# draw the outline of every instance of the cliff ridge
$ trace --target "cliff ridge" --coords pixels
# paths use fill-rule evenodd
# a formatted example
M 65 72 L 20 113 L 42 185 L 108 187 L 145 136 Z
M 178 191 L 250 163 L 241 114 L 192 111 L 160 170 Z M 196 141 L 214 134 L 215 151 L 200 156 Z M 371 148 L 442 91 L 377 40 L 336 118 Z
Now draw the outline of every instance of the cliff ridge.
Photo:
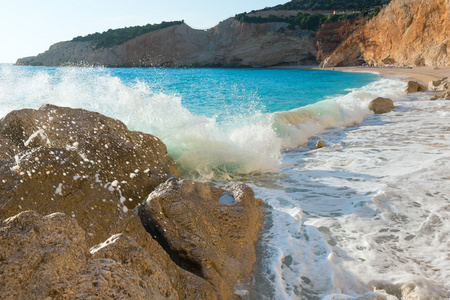
M 265 67 L 281 65 L 294 65 L 317 64 L 315 57 L 317 53 L 312 44 L 313 34 L 310 30 L 291 29 L 287 23 L 266 23 L 258 24 L 242 23 L 230 17 L 209 30 L 195 30 L 184 23 L 157 30 L 144 34 L 118 45 L 106 48 L 96 48 L 91 42 L 77 41 L 61 42 L 51 46 L 49 50 L 36 56 L 19 59 L 16 65 L 55 66 L 73 65 L 90 66 L 129 67 Z

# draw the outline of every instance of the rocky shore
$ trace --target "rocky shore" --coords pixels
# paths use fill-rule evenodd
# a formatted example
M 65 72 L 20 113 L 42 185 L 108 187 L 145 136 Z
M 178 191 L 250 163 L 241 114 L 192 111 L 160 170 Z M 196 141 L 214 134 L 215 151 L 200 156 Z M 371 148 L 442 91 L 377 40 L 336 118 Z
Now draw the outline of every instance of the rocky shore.
M 239 184 L 217 187 L 180 178 L 180 173 L 162 141 L 152 135 L 129 130 L 122 122 L 85 110 L 46 105 L 37 110 L 27 109 L 11 112 L 0 120 L 0 279 L 1 299 L 232 299 L 237 282 L 250 278 L 256 259 L 255 246 L 263 220 L 263 201 L 256 198 L 248 186 Z M 379 68 L 344 68 L 338 70 L 369 71 L 413 77 L 420 82 L 408 82 L 406 93 L 434 91 L 434 100 L 450 99 L 448 17 L 449 5 L 443 0 L 394 0 L 379 16 L 369 21 L 359 29 L 359 23 L 347 31 L 348 26 L 333 36 L 337 29 L 329 26 L 313 39 L 311 31 L 292 29 L 284 23 L 246 24 L 230 19 L 207 31 L 195 30 L 183 24 L 148 33 L 108 49 L 95 49 L 86 42 L 64 42 L 54 45 L 46 52 L 35 57 L 20 59 L 18 65 L 73 65 L 197 67 L 261 67 L 314 64 L 317 54 L 326 61 L 321 65 L 330 68 L 368 63 Z M 375 114 L 386 113 L 395 108 L 391 99 L 377 98 L 369 105 Z M 429 66 L 425 69 L 381 68 L 385 65 Z
M 37 110 L 27 109 L 11 112 L 0 120 L 0 280 L 3 287 L 0 294 L 2 299 L 80 299 L 89 298 L 114 299 L 233 299 L 237 282 L 250 278 L 256 259 L 255 246 L 263 220 L 263 201 L 255 198 L 252 190 L 244 184 L 232 184 L 225 187 L 216 187 L 180 178 L 180 174 L 162 142 L 156 137 L 140 132 L 129 131 L 123 123 L 94 112 L 83 110 L 46 105 Z M 411 81 L 407 85 L 407 93 L 435 91 L 435 99 L 450 99 L 450 78 L 430 81 L 427 86 Z M 375 114 L 386 113 L 395 108 L 391 99 L 378 98 L 373 100 L 369 107 Z
M 262 201 L 256 198 L 248 186 L 236 184 L 220 188 L 179 178 L 179 172 L 163 143 L 156 137 L 139 132 L 130 131 L 121 122 L 90 111 L 46 105 L 37 110 L 26 109 L 12 112 L 0 120 L 0 279 L 2 299 L 69 299 L 78 298 L 125 299 L 231 299 L 236 282 L 249 277 L 256 259 L 254 246 L 262 223 Z

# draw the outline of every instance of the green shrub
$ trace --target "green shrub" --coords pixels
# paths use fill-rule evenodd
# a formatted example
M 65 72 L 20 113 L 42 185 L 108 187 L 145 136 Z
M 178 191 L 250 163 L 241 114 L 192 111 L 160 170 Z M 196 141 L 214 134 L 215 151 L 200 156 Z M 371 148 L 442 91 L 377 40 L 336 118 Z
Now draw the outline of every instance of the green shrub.
M 292 0 L 292 1 L 273 7 L 267 7 L 262 10 L 361 10 L 384 5 L 382 4 L 389 1 L 385 0 L 339 0 Z
M 163 22 L 159 24 L 148 24 L 144 26 L 138 26 L 128 27 L 117 29 L 110 29 L 102 33 L 98 33 L 90 34 L 86 36 L 82 37 L 82 36 L 75 37 L 72 41 L 87 41 L 92 43 L 96 49 L 101 48 L 106 48 L 121 44 L 138 36 L 152 31 L 169 27 L 174 25 L 178 25 L 184 23 L 184 20 L 181 21 Z
M 297 27 L 302 29 L 316 31 L 322 24 L 331 23 L 343 20 L 358 19 L 360 15 L 357 13 L 353 14 L 337 15 L 329 14 L 331 15 L 315 14 L 299 13 L 295 16 L 287 17 L 279 17 L 271 15 L 269 17 L 251 16 L 245 13 L 235 15 L 235 19 L 241 22 L 250 23 L 259 23 L 278 22 L 282 22 L 290 24 L 289 28 L 293 29 Z

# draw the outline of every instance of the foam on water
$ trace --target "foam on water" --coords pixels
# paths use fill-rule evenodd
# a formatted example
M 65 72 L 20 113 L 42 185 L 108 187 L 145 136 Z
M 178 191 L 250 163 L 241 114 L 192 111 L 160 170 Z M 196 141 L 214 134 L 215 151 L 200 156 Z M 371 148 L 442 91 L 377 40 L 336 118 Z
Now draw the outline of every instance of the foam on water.
M 450 288 L 450 188 L 448 184 L 450 161 L 450 128 L 448 124 L 450 108 L 445 101 L 427 101 L 430 95 L 420 96 L 414 95 L 395 101 L 396 111 L 385 115 L 370 116 L 358 126 L 341 130 L 329 130 L 317 137 L 325 141 L 326 147 L 318 150 L 301 149 L 287 152 L 280 169 L 279 180 L 270 187 L 256 183 L 254 187 L 258 196 L 266 200 L 269 207 L 268 222 L 263 235 L 265 254 L 260 259 L 258 268 L 260 277 L 250 289 L 250 299 L 448 299 Z
M 105 69 L 52 68 L 36 69 L 2 66 L 0 70 L 0 117 L 15 109 L 36 108 L 47 103 L 93 110 L 123 121 L 132 129 L 154 134 L 162 139 L 184 172 L 195 179 L 210 180 L 244 178 L 267 203 L 266 222 L 258 248 L 259 256 L 253 283 L 239 286 L 239 294 L 250 299 L 396 299 L 446 299 L 450 288 L 450 190 L 449 186 L 450 146 L 449 107 L 445 101 L 428 101 L 428 94 L 421 98 L 416 95 L 406 97 L 402 90 L 405 84 L 396 80 L 384 78 L 312 104 L 284 111 L 266 110 L 254 94 L 240 105 L 232 105 L 219 114 L 194 114 L 183 105 L 183 96 L 155 87 L 156 83 L 138 79 L 127 81 Z M 397 108 L 389 114 L 373 115 L 368 109 L 369 102 L 379 96 L 392 98 Z M 325 141 L 325 148 L 316 150 L 307 143 L 319 140 Z
M 394 100 L 399 99 L 403 93 L 403 86 L 398 81 L 384 78 L 360 88 L 348 90 L 348 94 L 321 101 L 317 103 L 294 109 L 289 111 L 274 113 L 277 125 L 283 137 L 283 146 L 286 148 L 292 148 L 300 145 L 304 145 L 310 137 L 317 135 L 327 128 L 334 127 L 345 127 L 355 125 L 360 123 L 368 116 L 372 114 L 368 107 L 370 102 L 377 97 L 388 97 Z
M 63 106 L 78 107 L 99 112 L 125 122 L 130 129 L 143 131 L 158 136 L 168 147 L 169 151 L 186 175 L 202 180 L 210 180 L 214 178 L 230 179 L 239 174 L 273 171 L 280 165 L 283 149 L 304 145 L 310 137 L 318 134 L 326 128 L 337 126 L 350 126 L 360 122 L 371 113 L 367 108 L 368 102 L 377 96 L 382 95 L 396 99 L 401 89 L 397 81 L 381 79 L 364 87 L 351 90 L 346 94 L 285 112 L 265 113 L 265 104 L 259 103 L 254 95 L 250 95 L 250 101 L 240 101 L 231 106 L 220 111 L 220 115 L 205 116 L 191 113 L 182 103 L 182 99 L 178 94 L 164 93 L 151 82 L 137 79 L 130 82 L 113 75 L 107 70 L 99 68 L 47 68 L 39 71 L 9 66 L 1 68 L 0 77 L 0 114 L 3 115 L 14 109 L 26 107 L 37 108 L 43 104 L 49 103 Z M 232 90 L 230 97 L 235 96 Z

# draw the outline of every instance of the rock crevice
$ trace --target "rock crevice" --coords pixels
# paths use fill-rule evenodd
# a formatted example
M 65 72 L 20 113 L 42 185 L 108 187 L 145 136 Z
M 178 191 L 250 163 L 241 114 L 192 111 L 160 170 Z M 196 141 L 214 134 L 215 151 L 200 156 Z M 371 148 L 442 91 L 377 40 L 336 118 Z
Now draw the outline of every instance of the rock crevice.
M 255 245 L 262 220 L 262 201 L 254 198 L 252 190 L 244 185 L 234 185 L 224 188 L 218 188 L 178 178 L 179 172 L 163 143 L 156 137 L 140 132 L 129 131 L 121 122 L 90 111 L 46 105 L 37 110 L 27 109 L 12 112 L 0 120 L 0 245 L 0 285 L 5 286 L 0 293 L 1 299 L 43 299 L 47 297 L 65 299 L 99 297 L 109 299 L 231 299 L 236 281 L 250 276 L 255 259 Z M 232 195 L 234 200 L 226 205 L 218 200 L 225 194 Z

